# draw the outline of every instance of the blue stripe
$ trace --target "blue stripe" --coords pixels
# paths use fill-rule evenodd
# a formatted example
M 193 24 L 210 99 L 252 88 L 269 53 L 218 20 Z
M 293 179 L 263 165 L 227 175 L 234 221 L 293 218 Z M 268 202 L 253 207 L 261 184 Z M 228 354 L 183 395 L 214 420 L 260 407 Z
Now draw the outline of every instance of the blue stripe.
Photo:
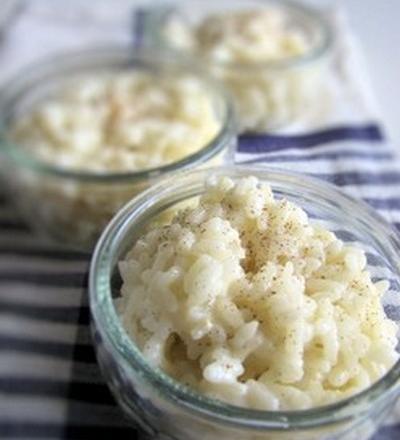
M 40 340 L 29 338 L 30 339 L 4 335 L 0 335 L 0 357 L 4 356 L 4 353 L 11 353 L 9 352 L 20 353 L 38 355 L 57 359 L 66 360 L 88 364 L 95 364 L 96 360 L 94 351 L 92 345 L 82 344 L 75 342 L 70 343 L 48 340 Z
M 9 200 L 5 194 L 1 193 L 0 196 L 0 206 L 4 206 L 9 205 Z
M 4 395 L 17 396 L 53 397 L 95 404 L 113 406 L 115 402 L 107 386 L 103 383 L 98 383 L 78 382 L 71 379 L 70 381 L 60 380 L 56 380 L 51 378 L 45 379 L 33 377 L 1 376 L 0 381 L 0 390 Z
M 46 286 L 58 288 L 64 287 L 73 288 L 79 288 L 86 289 L 87 285 L 88 275 L 87 271 L 83 272 L 49 272 L 43 272 L 36 270 L 28 270 L 22 271 L 11 273 L 7 271 L 0 271 L 0 284 L 17 283 L 28 284 L 40 286 Z
M 339 239 L 345 242 L 351 242 L 356 241 L 360 238 L 358 236 L 347 230 L 337 229 L 333 229 L 335 230 L 332 230 Z
M 3 232 L 7 232 L 11 231 L 16 232 L 20 231 L 21 232 L 31 232 L 31 230 L 29 226 L 24 222 L 19 220 L 11 219 L 0 219 L 0 231 Z
M 124 425 L 125 421 L 121 416 L 121 425 L 110 426 L 104 425 L 81 424 L 71 423 L 64 425 L 52 421 L 46 422 L 25 422 L 18 418 L 16 420 L 0 419 L 0 437 L 3 439 L 38 439 L 42 440 L 49 439 L 77 439 L 104 438 L 115 438 L 135 440 L 142 438 L 133 427 Z M 74 402 L 70 402 L 69 404 L 70 408 Z
M 385 198 L 381 199 L 369 198 L 364 198 L 363 200 L 367 203 L 371 205 L 374 209 L 393 210 L 400 210 L 400 198 L 394 197 L 392 198 Z
M 387 263 L 386 262 L 382 257 L 372 253 L 368 252 L 365 253 L 367 260 L 367 264 L 370 266 L 378 267 L 381 266 L 387 267 Z
M 10 314 L 16 317 L 25 317 L 37 321 L 43 321 L 57 323 L 89 325 L 90 321 L 90 314 L 87 306 L 39 306 L 32 304 L 25 304 L 11 303 L 7 301 L 0 300 L 0 317 L 4 314 Z
M 384 308 L 385 313 L 388 318 L 398 322 L 400 321 L 400 307 L 398 306 L 387 304 L 389 305 L 385 305 Z
M 345 172 L 333 174 L 321 173 L 309 173 L 311 176 L 322 179 L 339 186 L 354 185 L 379 185 L 396 184 L 400 183 L 400 172 L 394 171 L 385 171 L 380 173 L 364 172 Z
M 305 162 L 321 160 L 330 160 L 337 161 L 346 158 L 375 161 L 381 161 L 393 159 L 393 155 L 390 153 L 373 153 L 353 151 L 341 151 L 343 152 L 322 153 L 298 155 L 293 154 L 281 155 L 271 155 L 259 156 L 250 160 L 238 161 L 238 163 L 245 164 L 249 164 L 263 162 Z
M 135 48 L 137 48 L 141 47 L 143 43 L 144 29 L 144 20 L 146 12 L 146 10 L 142 8 L 138 8 L 134 11 L 133 18 L 133 44 Z
M 371 439 L 372 440 L 393 440 L 400 439 L 400 425 L 393 425 L 395 426 L 391 426 L 381 427 L 378 431 Z
M 292 148 L 298 148 L 302 149 L 311 148 L 323 144 L 341 141 L 360 141 L 379 142 L 384 139 L 382 132 L 378 125 L 374 124 L 367 124 L 358 126 L 340 126 L 311 133 L 300 135 L 283 135 L 261 134 L 247 134 L 239 137 L 238 151 L 244 153 L 262 153 L 275 151 L 279 151 Z
M 90 258 L 90 254 L 78 251 L 59 248 L 50 248 L 44 244 L 36 243 L 38 244 L 31 245 L 24 243 L 23 245 L 19 246 L 11 244 L 6 245 L 0 244 L 0 256 L 8 255 L 13 256 L 29 257 L 41 259 L 63 260 L 70 261 L 87 261 L 89 264 Z

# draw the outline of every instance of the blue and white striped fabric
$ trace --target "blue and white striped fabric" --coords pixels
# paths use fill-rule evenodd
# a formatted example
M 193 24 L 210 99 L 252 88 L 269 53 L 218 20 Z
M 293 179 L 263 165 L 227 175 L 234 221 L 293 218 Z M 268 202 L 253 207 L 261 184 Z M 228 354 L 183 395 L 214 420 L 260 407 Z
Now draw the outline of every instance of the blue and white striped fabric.
M 102 379 L 95 360 L 89 330 L 89 315 L 86 290 L 89 255 L 65 250 L 40 243 L 17 215 L 4 194 L 0 194 L 0 439 L 88 439 L 94 437 L 139 438 L 135 430 L 127 425 Z M 400 166 L 395 157 L 395 152 L 385 141 L 365 83 L 359 81 L 358 74 L 365 68 L 355 61 L 359 53 L 348 37 L 338 51 L 332 71 L 334 97 L 331 109 L 322 120 L 289 129 L 275 135 L 243 136 L 240 140 L 235 161 L 242 163 L 261 163 L 311 174 L 338 185 L 356 197 L 361 197 L 377 209 L 391 222 L 400 228 Z M 373 440 L 394 440 L 400 438 L 400 409 L 375 436 Z M 43 28 L 43 20 L 38 27 Z

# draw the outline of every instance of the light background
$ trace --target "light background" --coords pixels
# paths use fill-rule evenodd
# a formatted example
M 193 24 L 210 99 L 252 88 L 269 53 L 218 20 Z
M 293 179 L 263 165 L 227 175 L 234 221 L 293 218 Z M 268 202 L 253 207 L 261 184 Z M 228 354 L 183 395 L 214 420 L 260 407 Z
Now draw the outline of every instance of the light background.
M 363 47 L 378 104 L 392 142 L 400 149 L 400 0 L 343 0 L 338 2 L 347 9 L 351 24 Z

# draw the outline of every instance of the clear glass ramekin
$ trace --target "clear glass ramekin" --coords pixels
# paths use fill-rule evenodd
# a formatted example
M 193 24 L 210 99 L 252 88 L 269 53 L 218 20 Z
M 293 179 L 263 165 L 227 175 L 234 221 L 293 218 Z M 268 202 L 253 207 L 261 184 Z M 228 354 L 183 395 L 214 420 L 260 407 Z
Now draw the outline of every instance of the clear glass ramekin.
M 142 32 L 142 44 L 192 57 L 205 66 L 213 76 L 223 82 L 234 98 L 240 129 L 246 132 L 263 132 L 282 127 L 299 120 L 306 119 L 317 113 L 318 102 L 325 93 L 324 82 L 327 73 L 329 56 L 333 45 L 333 33 L 329 24 L 322 15 L 310 7 L 288 0 L 223 0 L 216 2 L 207 2 L 200 0 L 180 1 L 176 0 L 163 7 L 158 5 L 145 10 L 138 16 L 137 26 Z M 272 7 L 280 10 L 288 17 L 290 24 L 301 30 L 312 43 L 310 49 L 303 54 L 273 61 L 254 63 L 234 63 L 203 59 L 199 56 L 181 48 L 167 36 L 166 30 L 169 23 L 179 21 L 190 26 L 200 22 L 210 13 L 221 13 L 225 10 L 258 9 Z
M 105 226 L 119 208 L 136 194 L 151 185 L 161 177 L 181 171 L 228 162 L 233 159 L 233 150 L 236 143 L 236 131 L 232 106 L 229 98 L 217 83 L 188 62 L 176 57 L 149 50 L 135 50 L 129 47 L 110 46 L 93 48 L 73 53 L 60 54 L 26 68 L 5 85 L 0 94 L 0 169 L 11 198 L 15 201 L 26 220 L 42 235 L 72 247 L 86 250 L 91 248 Z M 24 148 L 12 142 L 8 134 L 13 122 L 37 104 L 57 91 L 67 80 L 86 74 L 128 72 L 137 69 L 164 74 L 189 74 L 201 80 L 210 94 L 221 127 L 214 139 L 197 152 L 178 161 L 161 167 L 137 172 L 109 173 L 73 171 L 45 163 Z
M 94 341 L 99 364 L 107 381 L 117 400 L 130 420 L 142 427 L 152 439 L 197 440 L 273 440 L 368 439 L 375 431 L 397 399 L 400 389 L 400 361 L 381 379 L 363 392 L 331 405 L 308 410 L 283 412 L 266 412 L 235 407 L 200 395 L 174 380 L 161 371 L 152 368 L 124 330 L 113 304 L 113 299 L 119 296 L 121 282 L 118 265 L 148 222 L 163 211 L 203 193 L 206 179 L 210 174 L 228 176 L 235 180 L 251 174 L 270 184 L 277 198 L 284 197 L 298 204 L 306 210 L 313 221 L 327 224 L 343 241 L 356 243 L 366 251 L 368 269 L 379 278 L 390 279 L 391 289 L 383 299 L 386 312 L 394 320 L 399 309 L 400 282 L 400 240 L 395 231 L 378 215 L 362 202 L 353 199 L 331 185 L 291 172 L 255 167 L 223 167 L 218 169 L 195 171 L 161 183 L 141 194 L 122 209 L 108 226 L 97 245 L 91 265 L 90 280 L 90 303 Z

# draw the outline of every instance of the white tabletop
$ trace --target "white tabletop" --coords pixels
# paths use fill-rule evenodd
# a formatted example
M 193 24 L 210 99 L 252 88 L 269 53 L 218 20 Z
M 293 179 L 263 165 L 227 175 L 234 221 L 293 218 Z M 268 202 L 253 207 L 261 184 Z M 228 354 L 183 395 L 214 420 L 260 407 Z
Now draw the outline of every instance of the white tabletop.
M 370 72 L 374 89 L 389 136 L 400 150 L 400 0 L 341 0 L 348 12 L 352 27 L 362 44 Z

